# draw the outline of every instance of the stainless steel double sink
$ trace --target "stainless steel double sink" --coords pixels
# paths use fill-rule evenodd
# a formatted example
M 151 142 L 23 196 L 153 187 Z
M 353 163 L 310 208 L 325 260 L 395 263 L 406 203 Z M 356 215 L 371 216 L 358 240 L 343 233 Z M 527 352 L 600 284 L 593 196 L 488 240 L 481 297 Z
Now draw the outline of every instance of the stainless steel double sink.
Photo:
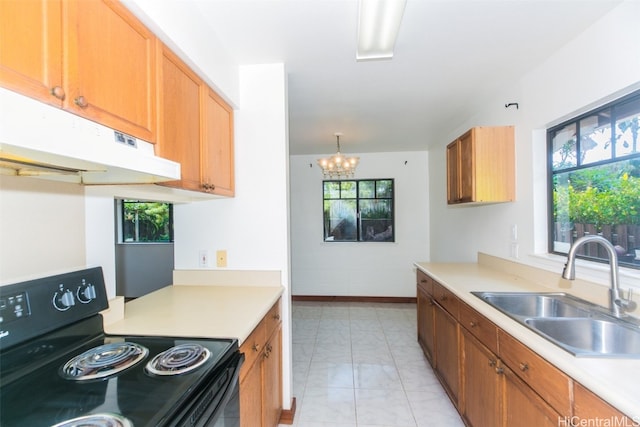
M 565 293 L 490 292 L 471 292 L 476 296 L 495 308 L 577 357 L 628 358 L 640 358 L 640 320 L 631 317 L 617 318 L 611 315 L 605 308 Z

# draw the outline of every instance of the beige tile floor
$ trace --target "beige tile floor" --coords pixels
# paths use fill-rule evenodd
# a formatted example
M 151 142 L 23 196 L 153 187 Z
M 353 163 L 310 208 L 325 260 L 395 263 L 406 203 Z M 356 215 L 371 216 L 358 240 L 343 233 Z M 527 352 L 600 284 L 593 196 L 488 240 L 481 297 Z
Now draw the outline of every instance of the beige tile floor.
M 294 302 L 292 307 L 293 394 L 297 400 L 297 410 L 294 427 L 460 427 L 463 423 L 429 366 L 416 340 L 416 304 L 327 303 L 313 302 Z

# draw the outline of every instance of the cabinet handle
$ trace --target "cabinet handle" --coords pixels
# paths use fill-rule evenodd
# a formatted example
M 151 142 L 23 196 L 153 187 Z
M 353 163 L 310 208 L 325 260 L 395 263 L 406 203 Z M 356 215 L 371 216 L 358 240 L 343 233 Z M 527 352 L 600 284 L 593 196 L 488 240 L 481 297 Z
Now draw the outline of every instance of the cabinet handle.
M 474 321 L 470 321 L 469 324 L 471 328 L 473 328 L 479 325 L 478 324 L 478 323 Z
M 253 344 L 252 349 L 254 352 L 258 352 L 260 349 L 260 345 L 258 344 Z
M 280 320 L 280 316 L 279 314 L 275 314 L 273 317 L 274 320 Z
M 424 278 L 420 280 L 420 283 L 427 283 L 428 282 L 426 278 L 425 280 Z
M 443 301 L 447 301 L 447 296 L 445 295 L 441 295 L 440 300 Z
M 504 369 L 501 367 L 497 367 L 496 366 L 495 371 L 498 375 L 502 375 L 504 373 Z
M 55 86 L 50 90 L 50 94 L 57 98 L 57 99 L 64 100 L 66 95 L 64 89 L 60 86 Z
M 529 368 L 527 363 L 521 363 L 520 362 L 519 367 L 522 372 L 526 372 Z
M 74 103 L 79 107 L 81 108 L 85 108 L 89 105 L 84 96 L 79 96 L 74 99 Z
M 497 361 L 492 359 L 489 359 L 489 361 L 488 365 L 491 367 L 495 367 L 497 363 Z
M 431 299 L 429 299 L 428 304 L 429 306 L 433 306 L 435 304 L 433 300 Z

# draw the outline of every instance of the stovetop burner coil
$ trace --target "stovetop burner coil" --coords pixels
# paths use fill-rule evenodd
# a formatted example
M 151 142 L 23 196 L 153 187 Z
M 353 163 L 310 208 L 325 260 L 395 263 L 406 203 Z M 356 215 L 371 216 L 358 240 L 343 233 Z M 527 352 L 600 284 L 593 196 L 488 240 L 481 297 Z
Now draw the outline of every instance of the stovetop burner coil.
M 201 345 L 193 343 L 186 343 L 171 348 L 155 356 L 152 360 L 147 363 L 146 368 L 148 372 L 157 375 L 177 375 L 186 373 L 196 369 L 206 362 L 210 358 L 211 352 Z
M 60 374 L 63 378 L 73 380 L 80 381 L 103 378 L 114 374 L 133 366 L 145 358 L 148 354 L 148 349 L 138 344 L 129 342 L 121 342 L 102 345 L 91 349 L 71 359 L 62 366 L 60 370 Z
M 64 421 L 51 427 L 133 427 L 133 423 L 128 419 L 120 415 L 107 413 L 102 413 L 98 414 L 92 414 Z

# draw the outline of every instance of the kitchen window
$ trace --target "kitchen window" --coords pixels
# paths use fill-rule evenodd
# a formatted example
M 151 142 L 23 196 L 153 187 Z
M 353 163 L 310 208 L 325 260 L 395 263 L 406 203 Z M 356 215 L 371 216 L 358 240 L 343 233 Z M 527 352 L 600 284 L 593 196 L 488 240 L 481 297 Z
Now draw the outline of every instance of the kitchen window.
M 339 241 L 344 242 L 395 242 L 394 225 L 394 179 L 368 179 L 366 180 L 337 180 L 323 181 L 323 207 L 324 241 L 331 242 Z
M 566 254 L 572 242 L 583 235 L 596 234 L 603 236 L 615 246 L 621 265 L 640 269 L 640 90 L 627 96 L 553 127 L 547 130 L 548 151 L 549 191 L 549 249 L 551 253 Z M 582 257 L 595 261 L 607 261 L 607 254 L 600 245 L 587 244 L 578 252 Z
M 173 205 L 169 203 L 132 200 L 122 200 L 120 204 L 122 239 L 122 243 L 152 243 L 173 242 Z

